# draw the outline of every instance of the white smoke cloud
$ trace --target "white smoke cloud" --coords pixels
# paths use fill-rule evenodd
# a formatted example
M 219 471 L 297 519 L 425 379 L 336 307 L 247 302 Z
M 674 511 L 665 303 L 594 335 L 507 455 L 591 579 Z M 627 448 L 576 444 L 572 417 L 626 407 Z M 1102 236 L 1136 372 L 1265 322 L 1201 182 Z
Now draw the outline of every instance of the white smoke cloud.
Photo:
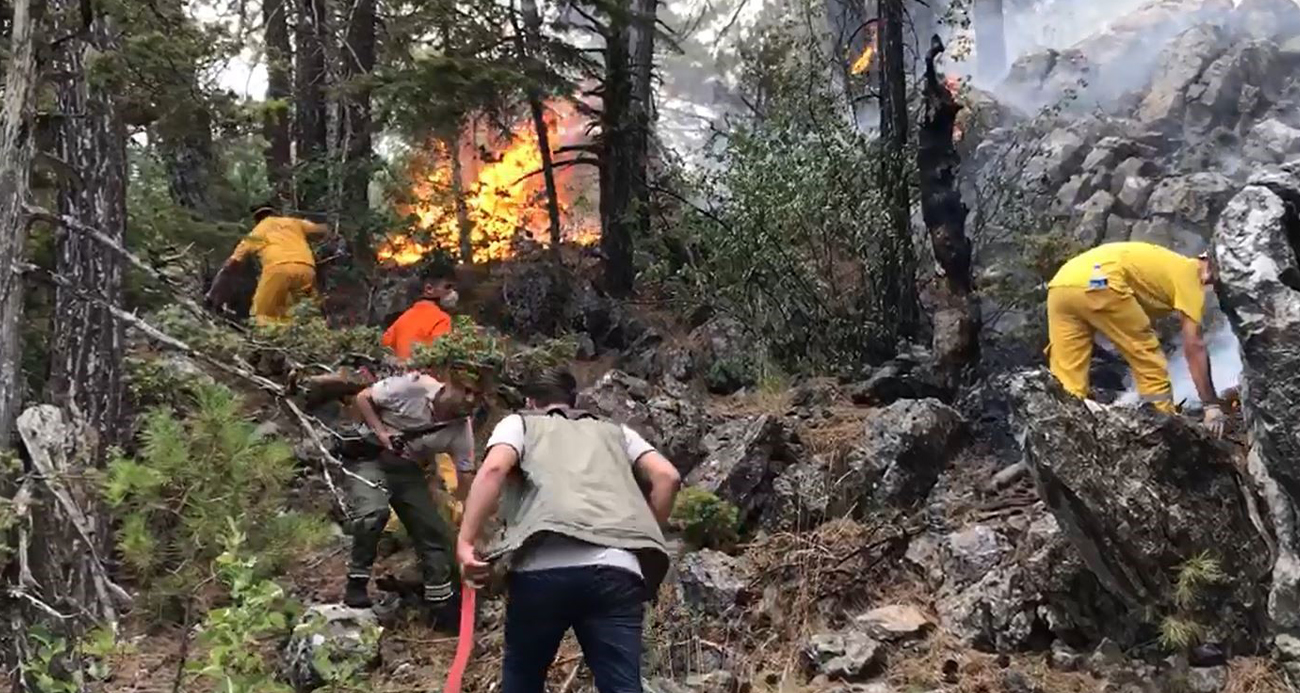
M 1204 337 L 1209 354 L 1213 382 L 1217 392 L 1221 393 L 1240 384 L 1242 365 L 1239 342 L 1228 321 L 1220 317 L 1206 333 Z M 1191 377 L 1180 336 L 1174 350 L 1168 357 L 1168 370 L 1175 403 L 1200 404 L 1201 400 Z M 1126 378 L 1127 391 L 1117 400 L 1118 404 L 1136 406 L 1140 401 L 1132 375 L 1130 372 Z

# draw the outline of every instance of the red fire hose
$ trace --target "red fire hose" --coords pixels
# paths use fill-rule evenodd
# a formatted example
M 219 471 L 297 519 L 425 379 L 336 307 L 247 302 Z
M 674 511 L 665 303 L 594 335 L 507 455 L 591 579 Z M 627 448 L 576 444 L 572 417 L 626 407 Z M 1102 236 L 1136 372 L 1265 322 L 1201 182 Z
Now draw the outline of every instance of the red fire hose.
M 476 604 L 476 590 L 467 583 L 462 583 L 461 607 L 459 627 L 456 650 L 443 692 L 444 693 L 461 693 L 463 676 L 474 645 L 474 632 Z

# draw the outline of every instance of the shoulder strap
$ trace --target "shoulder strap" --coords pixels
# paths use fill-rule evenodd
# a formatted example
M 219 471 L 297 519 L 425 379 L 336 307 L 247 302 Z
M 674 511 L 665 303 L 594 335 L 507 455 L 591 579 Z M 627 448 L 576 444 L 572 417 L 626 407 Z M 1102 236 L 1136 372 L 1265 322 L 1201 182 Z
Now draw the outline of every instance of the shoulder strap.
M 564 406 L 557 405 L 545 409 L 525 410 L 520 410 L 515 413 L 525 419 L 530 416 L 543 416 L 558 415 L 570 420 L 589 419 L 599 419 L 600 417 L 588 411 Z

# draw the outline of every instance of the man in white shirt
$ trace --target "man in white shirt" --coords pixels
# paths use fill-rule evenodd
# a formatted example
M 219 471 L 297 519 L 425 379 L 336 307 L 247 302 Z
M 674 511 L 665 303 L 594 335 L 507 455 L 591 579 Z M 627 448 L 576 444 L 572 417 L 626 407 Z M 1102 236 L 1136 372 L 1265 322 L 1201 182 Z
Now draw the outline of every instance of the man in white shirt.
M 634 431 L 574 409 L 576 382 L 568 370 L 556 369 L 541 376 L 527 391 L 531 410 L 507 417 L 493 431 L 484 463 L 469 492 L 457 545 L 457 556 L 467 581 L 481 580 L 488 566 L 474 548 L 484 523 L 495 510 L 503 489 L 507 492 L 502 514 L 506 527 L 504 540 L 492 553 L 511 553 L 502 693 L 542 693 L 547 672 L 565 632 L 573 628 L 600 693 L 640 693 L 641 630 L 646 600 L 653 597 L 668 568 L 668 555 L 659 525 L 667 520 L 681 479 L 675 467 Z
M 424 575 L 424 600 L 436 612 L 450 603 L 453 593 L 450 548 L 454 530 L 448 526 L 429 493 L 426 477 L 420 462 L 443 452 L 451 456 L 458 472 L 460 493 L 469 487 L 474 471 L 474 446 L 472 425 L 468 417 L 473 408 L 473 399 L 465 389 L 416 371 L 383 379 L 357 394 L 356 407 L 382 448 L 377 457 L 348 461 L 349 469 L 381 489 L 348 476 L 346 485 L 352 517 L 353 545 L 344 602 L 355 608 L 369 608 L 368 584 L 379 541 L 392 506 L 410 536 Z

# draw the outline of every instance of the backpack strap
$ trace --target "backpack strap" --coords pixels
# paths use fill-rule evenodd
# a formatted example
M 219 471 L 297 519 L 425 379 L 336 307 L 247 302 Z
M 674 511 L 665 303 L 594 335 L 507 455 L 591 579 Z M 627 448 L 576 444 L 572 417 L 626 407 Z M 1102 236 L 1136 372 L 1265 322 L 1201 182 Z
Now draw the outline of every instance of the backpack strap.
M 558 415 L 570 420 L 591 419 L 600 419 L 600 417 L 592 413 L 585 410 L 559 405 L 555 405 L 544 409 L 522 410 L 515 412 L 522 417 Z

